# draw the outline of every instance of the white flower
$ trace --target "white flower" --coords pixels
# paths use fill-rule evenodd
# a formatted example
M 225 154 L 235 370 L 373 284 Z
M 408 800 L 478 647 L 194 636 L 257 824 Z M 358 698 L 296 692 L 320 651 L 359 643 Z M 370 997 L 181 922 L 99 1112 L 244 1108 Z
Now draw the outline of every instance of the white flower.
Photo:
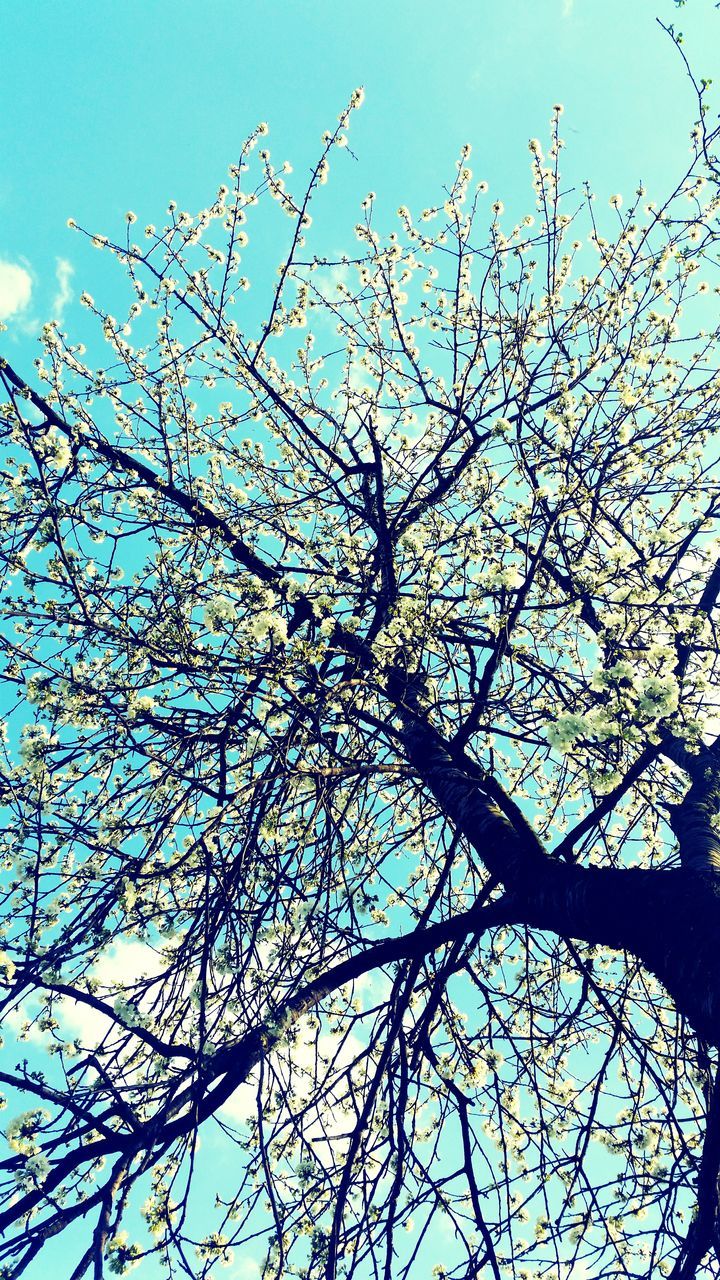
M 140 695 L 132 697 L 132 704 L 135 711 L 140 712 L 147 712 L 153 710 L 156 704 L 154 698 L 149 695 Z
M 500 572 L 499 580 L 505 588 L 514 589 L 519 587 L 524 583 L 524 578 L 517 566 L 513 565 Z
M 233 621 L 236 617 L 236 608 L 233 602 L 226 597 L 219 597 L 209 603 L 204 610 L 203 618 L 206 626 L 209 631 L 216 634 L 223 631 L 225 624 Z
M 640 695 L 638 701 L 638 709 L 654 717 L 668 716 L 678 709 L 679 701 L 679 687 L 675 678 L 669 671 L 660 676 L 645 677 L 639 684 Z
M 115 1000 L 113 1008 L 118 1018 L 126 1027 L 143 1026 L 146 1020 L 134 1004 L 128 1001 L 126 997 L 121 995 Z
M 619 732 L 618 722 L 603 708 L 594 708 L 585 719 L 586 733 L 588 737 L 601 741 L 617 736 Z
M 10 1121 L 6 1129 L 6 1136 L 11 1149 L 27 1155 L 34 1155 L 37 1151 L 36 1135 L 41 1124 L 50 1119 L 50 1113 L 43 1108 L 38 1107 L 19 1114 Z
M 49 730 L 43 725 L 27 725 L 22 729 L 19 751 L 20 758 L 27 767 L 30 774 L 36 774 L 44 769 L 45 756 L 50 746 L 51 740 Z
M 503 1055 L 498 1051 L 494 1049 L 488 1049 L 484 1055 L 484 1060 L 491 1071 L 497 1073 L 505 1062 Z
M 592 776 L 591 780 L 597 794 L 602 795 L 608 794 L 622 781 L 622 776 L 617 770 L 613 770 L 603 773 L 598 773 Z
M 547 726 L 546 733 L 546 738 L 550 746 L 565 754 L 570 750 L 579 737 L 586 736 L 587 730 L 585 719 L 582 715 L 570 713 L 564 713 L 554 722 Z
M 52 426 L 43 436 L 39 446 L 39 451 L 47 465 L 57 471 L 63 470 L 71 460 L 72 452 L 68 440 L 60 433 L 56 427 Z
M 635 669 L 631 663 L 623 660 L 608 668 L 600 668 L 594 671 L 590 680 L 590 687 L 596 691 L 600 691 L 625 679 L 632 681 L 635 676 Z
M 496 435 L 505 435 L 512 429 L 512 424 L 506 417 L 498 417 L 494 422 L 492 428 L 492 433 Z
M 15 1177 L 18 1183 L 25 1188 L 41 1185 L 51 1168 L 50 1163 L 45 1155 L 39 1152 L 27 1158 L 23 1169 L 16 1171 Z
M 251 626 L 251 633 L 255 639 L 262 640 L 269 636 L 279 642 L 287 641 L 287 624 L 283 616 L 264 609 L 253 620 Z
M 281 584 L 285 592 L 287 601 L 291 603 L 302 595 L 303 591 L 301 584 L 295 579 L 288 575 L 282 579 Z

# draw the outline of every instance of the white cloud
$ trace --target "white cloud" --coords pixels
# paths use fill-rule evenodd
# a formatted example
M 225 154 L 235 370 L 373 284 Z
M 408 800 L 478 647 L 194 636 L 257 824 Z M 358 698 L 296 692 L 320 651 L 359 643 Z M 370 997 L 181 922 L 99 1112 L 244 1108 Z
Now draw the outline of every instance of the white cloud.
M 61 322 L 64 309 L 72 299 L 73 293 L 70 284 L 74 269 L 71 263 L 66 258 L 58 258 L 56 269 L 56 277 L 58 289 L 52 304 L 52 312 L 53 318 L 57 323 Z
M 702 738 L 705 744 L 712 745 L 720 735 L 720 704 L 716 701 L 711 703 L 706 701 L 701 718 L 703 724 L 702 733 Z
M 134 940 L 121 940 L 114 943 L 98 960 L 93 969 L 93 975 L 102 985 L 126 987 L 144 977 L 155 976 L 164 970 L 164 962 L 158 952 L 146 943 Z
M 363 1061 L 354 1068 L 356 1082 L 362 1077 L 370 1064 L 364 1058 L 364 1045 L 354 1034 L 347 1034 L 339 1044 L 335 1036 L 323 1032 L 315 1039 L 315 1033 L 308 1030 L 306 1019 L 300 1019 L 297 1038 L 291 1045 L 278 1048 L 273 1055 L 273 1068 L 288 1087 L 292 1079 L 294 1102 L 290 1106 L 286 1101 L 283 1111 L 283 1119 L 304 1109 L 302 1126 L 305 1142 L 317 1144 L 332 1142 L 336 1155 L 352 1126 L 352 1118 L 346 1109 L 343 1096 L 345 1092 L 344 1075 L 359 1058 Z M 234 1091 L 219 1110 L 229 1123 L 244 1124 L 257 1112 L 258 1068 L 254 1068 L 247 1081 Z M 321 1096 L 317 1106 L 310 1105 L 312 1097 L 319 1089 Z
M 254 1068 L 247 1081 L 240 1085 L 221 1106 L 220 1113 L 228 1122 L 241 1126 L 247 1123 L 257 1112 L 257 1086 L 258 1068 Z
M 30 274 L 25 268 L 14 263 L 0 260 L 0 320 L 6 320 L 26 309 L 31 299 L 32 287 L 32 280 Z
M 103 987 L 118 988 L 129 988 L 143 977 L 156 975 L 163 970 L 163 962 L 158 953 L 145 943 L 134 941 L 119 941 L 111 946 L 98 960 L 92 969 L 92 975 Z M 112 1027 L 112 1021 L 97 1010 L 67 995 L 61 1000 L 57 1011 L 66 1034 L 79 1039 L 85 1047 L 96 1047 Z M 112 1004 L 113 1000 L 101 989 L 98 994 Z
M 91 975 L 100 985 L 96 995 L 111 1007 L 117 994 L 125 990 L 132 994 L 132 987 L 143 979 L 156 977 L 162 973 L 166 963 L 161 955 L 146 943 L 134 940 L 119 940 L 100 956 L 91 970 Z M 115 1020 L 90 1005 L 65 994 L 54 1005 L 54 1014 L 59 1019 L 62 1036 L 66 1039 L 78 1039 L 85 1049 L 95 1050 L 116 1025 Z M 43 1030 L 33 1021 L 41 1010 L 41 1001 L 37 992 L 24 996 L 17 1005 L 4 1014 L 4 1025 L 15 1037 L 34 1044 L 48 1045 L 49 1032 Z M 24 1030 L 27 1022 L 33 1023 L 28 1030 Z
M 313 274 L 313 284 L 323 295 L 337 302 L 337 289 L 339 285 L 348 285 L 350 278 L 350 267 L 349 263 L 338 262 L 326 268 L 322 268 Z
M 22 1032 L 22 1040 L 32 1043 L 45 1045 L 47 1037 L 44 1032 L 40 1031 L 35 1023 L 26 1031 L 25 1024 L 32 1021 L 38 1014 L 40 1010 L 40 1002 L 36 995 L 31 994 L 22 999 L 19 1003 L 3 1014 L 3 1027 L 10 1032 L 19 1040 Z
M 261 1270 L 258 1262 L 247 1256 L 236 1261 L 230 1274 L 229 1280 L 260 1280 Z
M 567 18 L 571 16 L 573 12 L 574 6 L 574 0 L 563 0 L 562 11 L 563 17 Z

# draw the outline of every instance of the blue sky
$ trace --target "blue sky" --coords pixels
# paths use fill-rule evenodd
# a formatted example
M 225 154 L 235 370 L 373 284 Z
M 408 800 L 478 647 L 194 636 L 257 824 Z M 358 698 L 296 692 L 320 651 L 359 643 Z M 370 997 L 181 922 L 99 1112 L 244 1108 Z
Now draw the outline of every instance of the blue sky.
M 332 124 L 355 85 L 364 84 L 367 102 L 354 121 L 352 143 L 358 159 L 336 167 L 322 202 L 323 240 L 328 253 L 351 244 L 355 205 L 370 188 L 378 192 L 380 209 L 430 204 L 451 175 L 460 144 L 472 142 L 474 174 L 488 179 L 494 196 L 530 204 L 527 138 L 545 136 L 552 103 L 564 103 L 565 171 L 575 183 L 588 177 L 602 199 L 643 179 L 651 193 L 661 194 L 685 161 L 694 101 L 677 53 L 655 21 L 656 14 L 683 27 L 688 55 L 700 75 L 711 75 L 720 47 L 720 19 L 711 0 L 692 0 L 679 12 L 669 0 L 461 0 L 369 0 L 338 6 L 335 0 L 128 0 L 120 5 L 84 0 L 60 6 L 53 0 L 7 1 L 3 8 L 5 58 L 0 95 L 4 125 L 0 185 L 0 312 L 10 319 L 9 354 L 27 365 L 38 329 L 63 299 L 64 319 L 73 330 L 69 294 L 88 288 L 110 307 L 101 260 L 65 227 L 70 215 L 91 229 L 117 235 L 128 207 L 143 221 L 159 221 L 170 196 L 189 209 L 205 205 L 236 155 L 241 140 L 259 120 L 268 120 L 273 157 L 291 159 L 297 180 L 317 154 L 320 133 Z
M 2 146 L 0 157 L 0 319 L 5 315 L 10 331 L 0 337 L 0 352 L 29 373 L 40 325 L 60 310 L 69 332 L 87 322 L 76 300 L 84 287 L 112 310 L 114 283 L 101 258 L 65 225 L 70 216 L 91 230 L 122 236 L 126 209 L 136 210 L 140 223 L 161 221 L 169 197 L 190 210 L 209 203 L 245 137 L 260 119 L 269 122 L 273 157 L 292 161 L 297 186 L 355 85 L 365 85 L 366 103 L 353 120 L 351 142 L 356 158 L 338 158 L 315 210 L 316 240 L 330 255 L 352 245 L 357 205 L 369 188 L 378 192 L 378 207 L 389 217 L 401 202 L 417 208 L 435 202 L 464 142 L 472 143 L 474 176 L 489 180 L 492 196 L 532 210 L 527 138 L 546 136 L 553 103 L 564 103 L 565 169 L 570 185 L 588 178 L 605 207 L 612 192 L 631 192 L 642 178 L 650 195 L 662 195 L 686 164 L 695 104 L 677 52 L 655 21 L 657 14 L 683 27 L 688 55 L 699 75 L 712 75 L 720 52 L 720 16 L 711 0 L 691 0 L 678 14 L 671 0 L 438 0 L 203 0 L 68 0 L 6 0 L 3 5 Z M 238 1280 L 255 1272 L 235 1270 Z

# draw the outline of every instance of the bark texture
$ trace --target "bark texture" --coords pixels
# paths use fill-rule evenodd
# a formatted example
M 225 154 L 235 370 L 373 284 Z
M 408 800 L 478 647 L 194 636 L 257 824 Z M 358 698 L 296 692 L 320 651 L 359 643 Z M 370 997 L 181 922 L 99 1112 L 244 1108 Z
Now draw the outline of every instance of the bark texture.
M 461 751 L 455 751 L 416 711 L 406 707 L 404 739 L 409 759 L 446 814 L 469 841 L 489 871 L 504 885 L 511 913 L 516 920 L 563 936 L 630 952 L 660 979 L 679 1009 L 704 1039 L 720 1047 L 720 875 L 720 844 L 712 822 L 720 803 L 717 769 L 702 761 L 685 801 L 673 812 L 673 828 L 680 841 L 682 867 L 668 870 L 593 868 L 564 863 L 549 855 L 515 803 Z

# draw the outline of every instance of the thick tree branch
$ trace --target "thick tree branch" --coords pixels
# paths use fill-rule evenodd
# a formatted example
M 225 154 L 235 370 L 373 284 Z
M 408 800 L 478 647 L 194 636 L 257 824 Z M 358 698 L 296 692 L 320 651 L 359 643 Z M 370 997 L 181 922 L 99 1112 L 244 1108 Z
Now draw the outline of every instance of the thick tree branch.
M 513 921 L 505 898 L 492 903 L 473 907 L 451 919 L 420 928 L 408 934 L 383 940 L 348 958 L 309 982 L 278 1008 L 272 1021 L 258 1024 L 233 1044 L 227 1045 L 211 1056 L 199 1080 L 192 1080 L 184 1093 L 174 1099 L 170 1110 L 181 1113 L 163 1122 L 162 1115 L 154 1117 L 138 1132 L 88 1143 L 56 1163 L 41 1187 L 22 1195 L 0 1215 L 0 1234 L 32 1211 L 61 1186 L 64 1180 L 78 1168 L 110 1155 L 132 1155 L 158 1147 L 163 1148 L 194 1130 L 198 1124 L 211 1117 L 248 1078 L 259 1062 L 279 1045 L 292 1025 L 326 996 L 362 976 L 386 965 L 409 959 L 417 960 L 449 942 Z

